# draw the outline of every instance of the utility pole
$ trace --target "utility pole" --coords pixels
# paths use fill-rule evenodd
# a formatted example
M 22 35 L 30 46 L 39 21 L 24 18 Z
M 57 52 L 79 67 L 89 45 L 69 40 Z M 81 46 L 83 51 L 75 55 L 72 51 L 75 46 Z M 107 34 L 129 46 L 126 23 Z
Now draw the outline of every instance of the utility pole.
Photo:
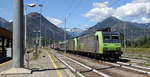
M 36 32 L 35 30 L 36 34 L 36 42 L 35 51 L 35 55 L 37 55 L 38 51 L 39 40 L 38 39 L 38 31 Z
M 124 52 L 126 49 L 126 36 L 125 38 L 126 34 L 126 23 L 124 23 Z
M 67 32 L 66 31 L 67 21 L 69 17 L 71 14 L 70 12 L 69 14 L 65 16 L 65 20 L 64 27 L 64 44 L 65 42 L 64 46 L 65 50 L 64 52 L 66 53 L 66 47 L 67 49 L 66 45 L 67 33 L 66 35 Z
M 27 68 L 29 68 L 29 53 L 27 51 L 27 7 L 28 6 L 24 5 L 24 11 L 25 15 L 23 16 L 25 16 L 24 29 L 24 54 L 27 58 L 26 60 L 25 58 L 25 64 L 27 64 Z M 26 55 L 27 55 L 28 56 L 26 56 Z
M 13 17 L 14 15 L 13 20 L 13 67 L 16 68 L 23 68 L 24 66 L 24 20 L 23 5 L 24 7 L 23 2 L 23 0 L 13 0 L 13 15 L 14 13 Z
M 36 6 L 36 4 L 32 3 L 33 4 L 28 4 L 24 6 L 25 10 L 25 25 L 24 26 L 25 30 L 24 34 L 25 32 L 25 41 L 24 39 L 25 50 L 26 52 L 27 46 L 27 7 L 32 7 L 32 8 Z
M 67 20 L 67 16 L 66 15 L 65 20 L 64 33 L 64 42 L 65 54 L 66 52 L 66 30 Z
M 27 43 L 26 44 L 27 40 L 27 30 L 26 32 L 27 28 L 27 7 L 25 5 L 24 9 L 25 7 L 25 26 L 24 24 L 25 28 L 24 26 L 25 30 L 24 34 L 25 32 L 25 37 L 23 38 L 25 38 L 24 42 L 25 50 L 26 53 Z
M 35 32 L 36 36 L 36 40 L 35 38 L 36 42 L 35 47 L 35 52 L 34 52 L 36 56 L 38 52 L 39 41 L 38 34 L 39 32 L 40 34 L 40 30 L 35 30 L 32 32 Z
M 46 46 L 46 40 L 47 40 L 46 36 L 47 32 L 46 25 L 43 27 L 45 27 L 44 38 L 44 46 Z
M 41 21 L 42 13 L 42 9 L 43 5 L 41 4 L 39 4 L 40 10 L 40 34 L 39 47 L 43 46 L 41 45 L 42 43 L 42 26 L 41 28 L 42 24 L 42 19 Z

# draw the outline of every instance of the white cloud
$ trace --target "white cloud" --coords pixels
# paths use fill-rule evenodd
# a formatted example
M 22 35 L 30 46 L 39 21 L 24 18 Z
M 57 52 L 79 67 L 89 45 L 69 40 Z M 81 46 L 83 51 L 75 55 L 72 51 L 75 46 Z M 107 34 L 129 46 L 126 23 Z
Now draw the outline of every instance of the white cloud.
M 89 25 L 85 24 L 83 24 L 79 26 L 89 27 Z
M 150 0 L 133 0 L 132 2 L 128 3 L 126 3 L 126 4 L 116 8 L 113 8 L 108 6 L 108 2 L 98 3 L 93 3 L 93 8 L 83 15 L 93 21 L 97 22 L 101 22 L 102 21 L 106 18 L 112 16 L 116 17 L 120 19 L 123 19 L 125 17 L 131 18 L 130 17 L 134 20 L 137 20 L 138 17 L 138 20 L 141 20 L 141 21 L 147 23 L 145 22 L 150 22 L 149 20 L 150 18 Z M 138 21 L 136 21 L 138 22 L 140 21 Z
M 13 22 L 12 18 L 11 20 L 10 18 L 9 22 Z
M 63 24 L 63 21 L 60 20 L 55 18 L 46 17 L 48 21 L 49 21 L 54 24 L 57 25 Z
M 136 19 L 135 19 L 130 22 L 132 22 L 145 23 L 150 23 L 150 18 L 144 17 Z
M 141 3 L 150 2 L 150 0 L 133 0 L 133 2 L 137 3 Z
M 112 15 L 114 11 L 114 9 L 110 7 L 108 7 L 108 2 L 104 2 L 102 3 L 93 3 L 93 8 L 83 15 L 84 16 L 88 18 L 90 18 L 90 20 L 98 22 L 103 20 L 108 17 Z
M 74 32 L 81 32 L 79 33 L 83 32 L 83 30 L 79 28 L 73 28 L 69 31 Z
M 150 22 L 150 18 L 142 17 L 142 19 L 141 19 L 143 23 L 149 23 Z
M 122 6 L 116 9 L 116 11 L 114 15 L 115 16 L 123 17 L 124 16 L 137 17 L 141 17 L 146 16 L 146 17 L 150 15 L 150 3 L 129 3 L 127 4 Z
M 149 22 L 150 16 L 150 0 L 133 0 L 133 2 L 125 4 L 126 5 L 122 5 L 122 6 L 117 8 L 115 14 L 113 16 L 122 18 L 123 17 L 128 17 L 135 18 L 132 20 L 137 22 L 144 23 L 149 23 L 150 21 Z

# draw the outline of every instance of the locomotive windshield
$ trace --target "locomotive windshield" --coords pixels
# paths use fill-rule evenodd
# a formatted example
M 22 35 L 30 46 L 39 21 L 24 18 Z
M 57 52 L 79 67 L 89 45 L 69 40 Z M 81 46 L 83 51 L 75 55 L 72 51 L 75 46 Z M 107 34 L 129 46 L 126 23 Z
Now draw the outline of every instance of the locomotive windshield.
M 106 32 L 108 33 L 103 33 L 103 37 L 104 43 L 119 43 L 120 41 L 119 37 L 119 33 Z

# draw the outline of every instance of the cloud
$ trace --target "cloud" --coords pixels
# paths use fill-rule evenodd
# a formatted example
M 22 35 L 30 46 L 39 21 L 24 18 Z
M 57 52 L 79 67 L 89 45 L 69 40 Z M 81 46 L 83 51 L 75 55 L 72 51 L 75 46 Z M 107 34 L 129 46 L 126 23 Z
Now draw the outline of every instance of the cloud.
M 13 22 L 12 18 L 11 20 L 10 18 L 9 22 Z
M 128 17 L 133 18 L 133 22 L 134 21 L 142 23 L 149 23 L 150 21 L 149 22 L 150 16 L 150 0 L 133 0 L 133 2 L 129 3 L 128 3 L 117 8 L 114 15 L 112 16 L 123 18 L 124 17 Z
M 142 17 L 141 21 L 143 22 L 141 23 L 149 23 L 150 22 L 150 18 Z
M 141 3 L 150 2 L 150 0 L 133 0 L 133 2 L 137 3 Z
M 125 16 L 136 17 L 145 17 L 150 16 L 150 3 L 129 3 L 127 4 L 122 6 L 116 9 L 116 11 L 114 15 L 115 16 L 121 17 Z
M 55 18 L 46 17 L 48 21 L 49 21 L 54 24 L 57 25 L 63 24 L 63 21 L 60 20 Z
M 106 2 L 100 3 L 102 2 L 93 3 L 93 8 L 83 15 L 93 21 L 97 22 L 101 22 L 102 21 L 108 17 L 113 16 L 117 18 L 122 19 L 127 17 L 132 19 L 135 20 L 139 19 L 140 20 L 144 22 L 150 22 L 149 20 L 150 18 L 150 0 L 133 0 L 132 2 L 128 3 L 125 4 L 119 7 L 115 8 L 110 7 L 108 6 L 108 2 Z M 141 21 L 136 21 L 139 22 Z
M 69 31 L 74 32 L 81 32 L 79 33 L 83 32 L 83 30 L 79 28 L 73 28 Z
M 90 26 L 86 24 L 83 24 L 79 26 L 89 27 L 90 27 Z
M 109 17 L 113 14 L 114 10 L 113 8 L 109 7 L 108 6 L 108 2 L 105 2 L 101 3 L 93 3 L 93 8 L 86 13 L 82 15 L 84 16 L 90 19 L 90 20 L 98 22 L 103 20 L 108 17 Z
M 150 23 L 150 18 L 143 17 L 141 18 L 135 19 L 130 22 L 132 22 L 145 23 Z

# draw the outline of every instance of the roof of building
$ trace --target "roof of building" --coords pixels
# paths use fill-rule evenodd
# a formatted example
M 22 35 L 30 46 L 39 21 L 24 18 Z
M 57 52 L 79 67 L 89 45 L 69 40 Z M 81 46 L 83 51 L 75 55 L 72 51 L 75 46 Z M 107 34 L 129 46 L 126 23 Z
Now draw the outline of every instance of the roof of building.
M 0 37 L 3 37 L 8 39 L 12 39 L 12 32 L 4 28 L 0 27 Z

